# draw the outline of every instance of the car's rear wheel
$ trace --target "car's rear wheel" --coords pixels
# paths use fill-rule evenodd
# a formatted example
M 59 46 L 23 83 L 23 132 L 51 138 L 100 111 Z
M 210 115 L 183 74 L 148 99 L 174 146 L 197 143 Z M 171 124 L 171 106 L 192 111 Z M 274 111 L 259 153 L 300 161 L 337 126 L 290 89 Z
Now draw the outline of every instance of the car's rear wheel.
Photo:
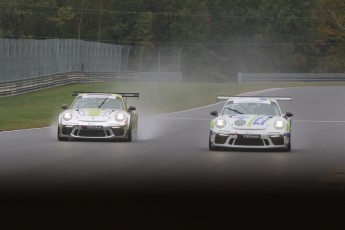
M 68 139 L 69 138 L 63 137 L 61 136 L 60 127 L 58 127 L 57 133 L 57 137 L 59 141 L 67 141 Z

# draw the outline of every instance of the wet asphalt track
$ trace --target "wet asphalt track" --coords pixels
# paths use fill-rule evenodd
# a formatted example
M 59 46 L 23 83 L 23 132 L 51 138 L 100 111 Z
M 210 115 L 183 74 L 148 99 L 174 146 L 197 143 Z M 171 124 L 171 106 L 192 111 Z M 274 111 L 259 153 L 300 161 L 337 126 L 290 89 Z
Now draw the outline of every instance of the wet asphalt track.
M 294 113 L 292 131 L 292 149 L 291 153 L 281 152 L 253 151 L 221 151 L 209 152 L 208 147 L 209 122 L 212 117 L 208 114 L 213 110 L 220 111 L 222 103 L 187 111 L 150 117 L 140 117 L 139 134 L 138 140 L 132 143 L 95 141 L 75 141 L 59 142 L 56 138 L 56 127 L 0 133 L 0 174 L 1 192 L 6 195 L 11 194 L 15 197 L 20 197 L 26 194 L 41 196 L 64 194 L 96 194 L 105 197 L 110 194 L 131 194 L 135 197 L 145 194 L 157 196 L 157 194 L 184 195 L 191 197 L 208 197 L 242 195 L 247 200 L 261 194 L 278 198 L 276 202 L 284 202 L 289 194 L 300 194 L 304 196 L 325 194 L 326 197 L 342 194 L 344 190 L 344 180 L 334 180 L 334 174 L 341 174 L 338 169 L 345 165 L 345 89 L 341 87 L 310 87 L 283 89 L 259 93 L 259 95 L 276 96 L 292 96 L 292 102 L 280 102 L 282 110 Z M 326 208 L 334 209 L 326 200 L 315 199 L 330 205 Z M 195 221 L 193 227 L 198 226 L 199 222 Z M 310 204 L 315 204 L 315 200 L 310 200 Z M 138 208 L 144 212 L 148 210 Z M 307 218 L 314 219 L 314 215 Z

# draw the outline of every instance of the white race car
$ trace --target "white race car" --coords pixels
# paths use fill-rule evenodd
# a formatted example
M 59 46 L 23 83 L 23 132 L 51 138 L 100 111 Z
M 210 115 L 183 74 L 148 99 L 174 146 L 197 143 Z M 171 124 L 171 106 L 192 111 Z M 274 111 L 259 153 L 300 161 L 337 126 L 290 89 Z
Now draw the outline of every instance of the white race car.
M 63 112 L 59 114 L 57 136 L 60 141 L 68 140 L 73 138 L 88 139 L 114 139 L 112 140 L 122 139 L 126 141 L 132 141 L 132 136 L 137 134 L 138 120 L 138 116 L 136 112 L 136 108 L 132 106 L 127 107 L 127 106 L 123 98 L 131 97 L 135 97 L 139 98 L 139 93 L 111 93 L 75 92 L 71 95 L 76 97 L 69 109 L 67 105 L 62 105 Z
M 227 100 L 220 114 L 214 111 L 210 114 L 216 117 L 211 120 L 210 126 L 209 145 L 209 150 L 214 150 L 220 147 L 232 148 L 279 149 L 286 151 L 291 151 L 291 118 L 293 114 L 288 112 L 283 115 L 277 101 L 291 101 L 291 98 L 287 97 L 233 97 L 219 96 L 217 100 Z

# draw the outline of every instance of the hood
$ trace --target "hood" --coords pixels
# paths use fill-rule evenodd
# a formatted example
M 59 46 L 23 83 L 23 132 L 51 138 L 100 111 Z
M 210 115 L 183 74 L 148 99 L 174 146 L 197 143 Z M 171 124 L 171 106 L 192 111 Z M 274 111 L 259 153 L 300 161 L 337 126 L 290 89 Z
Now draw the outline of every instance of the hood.
M 274 117 L 272 117 L 264 115 L 237 115 L 235 116 L 224 116 L 227 121 L 234 129 L 245 130 L 263 130 L 270 126 L 274 121 Z
M 110 109 L 96 108 L 81 108 L 83 109 L 74 110 L 74 115 L 75 115 L 77 120 L 82 121 L 87 121 L 85 122 L 92 121 L 90 122 L 99 121 L 106 121 L 110 119 L 115 111 L 115 110 Z

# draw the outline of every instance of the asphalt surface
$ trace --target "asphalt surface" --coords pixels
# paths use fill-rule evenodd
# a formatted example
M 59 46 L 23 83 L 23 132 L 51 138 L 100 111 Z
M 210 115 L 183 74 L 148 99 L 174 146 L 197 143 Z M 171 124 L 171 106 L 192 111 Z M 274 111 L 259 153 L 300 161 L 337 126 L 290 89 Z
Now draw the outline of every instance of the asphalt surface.
M 345 156 L 344 144 L 345 130 L 345 91 L 343 87 L 309 87 L 299 88 L 279 89 L 255 93 L 256 95 L 292 97 L 292 102 L 280 102 L 282 112 L 293 112 L 292 135 L 292 151 L 288 153 L 273 151 L 208 151 L 209 122 L 212 117 L 209 113 L 214 110 L 220 111 L 222 103 L 175 113 L 139 118 L 139 135 L 137 140 L 131 143 L 99 141 L 75 141 L 59 142 L 56 138 L 56 127 L 8 132 L 0 132 L 0 180 L 2 196 L 7 202 L 8 213 L 39 213 L 47 218 L 49 211 L 53 213 L 67 213 L 75 217 L 83 213 L 81 220 L 72 225 L 71 219 L 67 218 L 53 225 L 44 225 L 45 229 L 64 224 L 72 229 L 91 227 L 87 220 L 94 219 L 96 215 L 110 207 L 112 211 L 108 211 L 102 217 L 124 216 L 120 220 L 129 219 L 138 221 L 125 221 L 124 229 L 134 225 L 152 226 L 153 222 L 163 228 L 192 229 L 223 224 L 247 226 L 254 224 L 269 227 L 319 227 L 337 229 L 343 229 L 344 225 L 338 221 L 341 217 L 341 212 L 334 211 L 342 207 L 345 182 L 344 174 Z M 100 219 L 96 228 L 103 229 L 108 222 Z M 37 226 L 37 222 L 30 222 L 26 227 Z M 182 214 L 177 220 L 176 213 Z M 225 210 L 216 215 L 219 210 Z

